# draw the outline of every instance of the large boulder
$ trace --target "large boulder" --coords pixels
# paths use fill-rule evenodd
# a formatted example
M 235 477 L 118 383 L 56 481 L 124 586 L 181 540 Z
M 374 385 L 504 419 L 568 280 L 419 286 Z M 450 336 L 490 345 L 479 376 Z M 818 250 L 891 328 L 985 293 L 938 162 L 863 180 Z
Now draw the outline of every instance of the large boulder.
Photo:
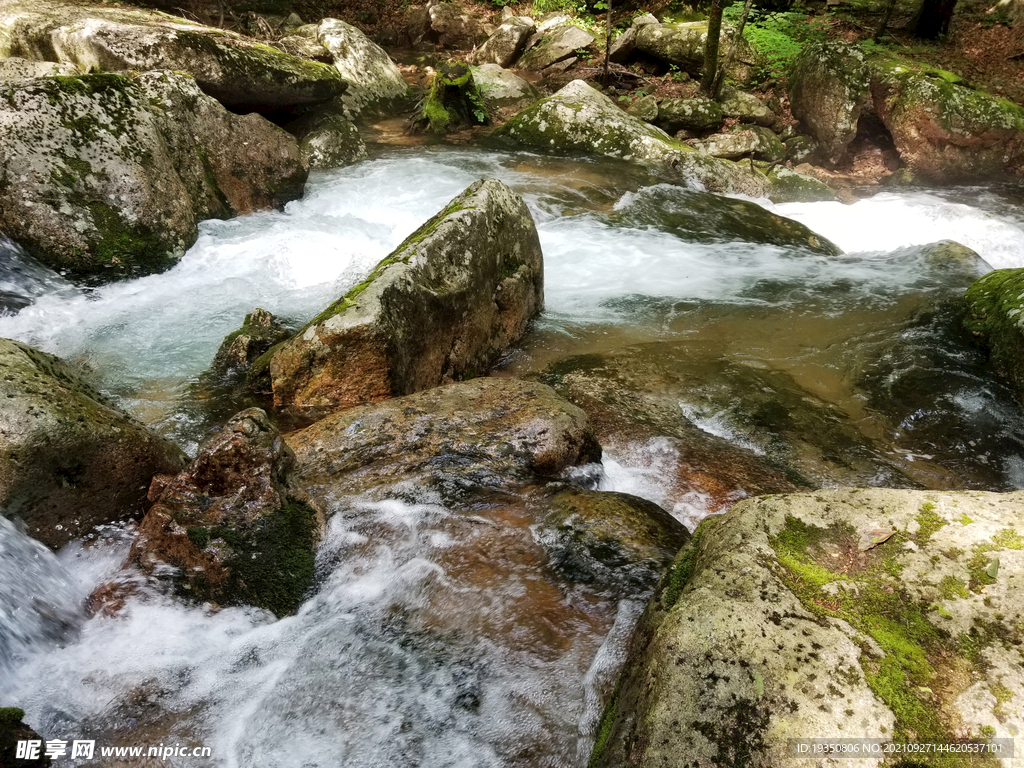
M 529 82 L 496 64 L 484 64 L 473 68 L 473 79 L 483 96 L 486 104 L 498 107 L 512 107 L 534 101 L 541 96 L 540 92 Z
M 300 431 L 285 436 L 297 457 L 296 483 L 313 498 L 327 504 L 332 497 L 357 494 L 383 498 L 407 495 L 410 484 L 423 485 L 440 493 L 449 503 L 456 503 L 470 492 L 483 488 L 510 490 L 557 476 L 564 468 L 600 460 L 600 450 L 584 413 L 544 385 L 512 379 L 481 378 L 434 388 L 396 399 L 364 405 L 333 414 Z
M 192 74 L 201 89 L 235 111 L 274 111 L 324 102 L 344 92 L 344 79 L 329 65 L 300 58 L 233 33 L 151 11 L 65 4 L 48 0 L 9 1 L 0 10 L 0 55 L 72 64 L 84 72 L 97 71 L 131 72 L 161 69 Z
M 352 118 L 365 114 L 371 116 L 396 109 L 405 101 L 408 91 L 408 86 L 399 69 L 385 51 L 355 27 L 337 19 L 324 19 L 317 28 L 317 40 L 331 52 L 335 68 L 348 85 L 342 99 L 347 115 Z
M 174 477 L 156 478 L 151 494 L 156 500 L 143 519 L 125 564 L 152 576 L 169 579 L 176 594 L 219 605 L 248 604 L 265 608 L 280 616 L 294 613 L 311 585 L 314 573 L 314 550 L 319 528 L 317 513 L 293 494 L 289 478 L 295 456 L 262 410 L 255 408 L 240 412 L 200 447 L 197 457 L 188 468 Z
M 1022 173 L 1024 169 L 1024 108 L 973 88 L 951 73 L 938 70 L 921 70 L 890 62 L 879 62 L 872 67 L 871 91 L 876 111 L 892 136 L 901 160 L 919 177 L 939 183 L 981 179 Z
M 590 765 L 600 768 L 628 765 L 676 765 L 681 754 L 693 766 L 741 765 L 757 768 L 788 764 L 819 765 L 818 759 L 787 760 L 787 739 L 816 737 L 894 740 L 898 742 L 948 742 L 962 736 L 1010 738 L 1024 726 L 1019 702 L 1024 685 L 1018 648 L 1022 641 L 1024 561 L 1024 493 L 1001 494 L 840 489 L 743 501 L 721 518 L 704 522 L 666 575 L 637 628 L 615 698 L 608 706 Z
M 344 166 L 366 158 L 367 154 L 366 147 L 357 126 L 342 113 L 332 110 L 310 112 L 287 124 L 286 130 L 297 138 L 304 162 L 309 169 L 326 169 Z
M 477 65 L 495 64 L 501 67 L 507 67 L 513 64 L 522 52 L 528 39 L 537 26 L 531 17 L 514 17 L 508 21 L 502 24 L 486 42 L 475 52 L 473 60 Z
M 30 535 L 54 548 L 88 532 L 92 527 L 140 515 L 150 480 L 155 474 L 177 471 L 184 462 L 184 455 L 172 444 L 154 435 L 113 405 L 57 358 L 12 340 L 0 340 L 0 360 L 4 374 L 0 382 L 0 507 L 6 516 L 22 519 Z
M 681 130 L 706 133 L 721 127 L 724 118 L 722 108 L 714 100 L 702 98 L 669 98 L 661 100 L 658 106 L 656 120 L 652 121 L 671 135 Z
M 588 47 L 594 43 L 595 38 L 584 30 L 571 24 L 567 24 L 555 28 L 543 37 L 523 55 L 519 63 L 519 67 L 526 70 L 541 71 L 557 63 L 568 59 L 574 56 L 577 50 Z
M 295 139 L 257 114 L 235 115 L 204 94 L 191 77 L 175 73 L 152 72 L 130 77 L 111 74 L 89 74 L 76 77 L 48 77 L 10 82 L 0 109 L 0 228 L 39 260 L 74 277 L 111 279 L 160 271 L 172 266 L 197 238 L 199 220 L 214 217 L 223 218 L 281 205 L 301 195 L 306 175 Z
M 1024 402 L 1024 268 L 995 270 L 989 273 L 970 286 L 965 295 L 966 309 L 965 326 L 976 338 L 979 344 L 988 351 L 993 364 L 1009 378 Z
M 411 14 L 407 31 L 414 46 L 427 45 L 446 49 L 467 50 L 471 49 L 487 40 L 494 27 L 484 25 L 458 3 L 439 0 L 429 0 L 424 6 Z
M 806 44 L 795 61 L 789 80 L 790 103 L 793 114 L 819 143 L 822 158 L 832 168 L 841 160 L 856 134 L 861 112 L 869 100 L 869 75 L 864 52 L 858 46 L 841 42 Z
M 724 85 L 721 89 L 718 102 L 724 116 L 736 118 L 742 123 L 752 123 L 760 126 L 771 127 L 777 123 L 779 118 L 762 100 L 753 94 L 730 86 Z
M 776 161 L 785 158 L 785 147 L 776 135 L 768 129 L 760 126 L 752 126 L 723 133 L 715 134 L 693 144 L 699 149 L 715 157 L 734 159 L 748 156 L 768 161 Z
M 696 21 L 673 24 L 644 24 L 638 28 L 635 40 L 636 49 L 660 60 L 667 66 L 674 66 L 695 77 L 701 73 L 708 30 L 708 21 Z M 758 56 L 744 37 L 739 43 L 728 73 L 736 81 L 749 82 L 753 73 L 753 69 L 758 63 Z M 723 42 L 727 36 L 731 41 L 733 30 L 728 25 L 722 25 Z M 720 60 L 725 58 L 729 45 L 723 44 L 720 48 Z
M 710 191 L 748 194 L 757 198 L 769 193 L 769 183 L 762 173 L 699 153 L 673 140 L 663 131 L 625 112 L 607 97 L 579 79 L 568 84 L 554 95 L 539 101 L 515 116 L 493 134 L 498 139 L 532 148 L 563 152 L 584 152 L 635 161 L 673 179 L 696 181 Z
M 543 298 L 543 258 L 534 222 L 523 200 L 498 180 L 487 180 L 474 183 L 375 267 L 369 276 L 305 326 L 293 338 L 271 352 L 269 365 L 275 404 L 308 407 L 344 407 L 410 393 L 483 373 L 496 355 L 522 336 L 531 318 L 539 311 Z

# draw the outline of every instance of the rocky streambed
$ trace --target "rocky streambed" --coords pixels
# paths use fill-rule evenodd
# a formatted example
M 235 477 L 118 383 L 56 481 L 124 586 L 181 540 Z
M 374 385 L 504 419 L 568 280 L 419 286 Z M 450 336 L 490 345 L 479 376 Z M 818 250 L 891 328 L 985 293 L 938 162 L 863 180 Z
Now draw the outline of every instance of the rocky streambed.
M 237 83 L 266 51 L 228 35 L 207 46 L 196 75 L 102 75 L 18 68 L 4 125 L 33 164 L 6 193 L 45 211 L 37 220 L 5 207 L 0 324 L 4 355 L 0 543 L 0 703 L 8 732 L 118 746 L 171 742 L 210 746 L 213 758 L 169 760 L 180 765 L 778 765 L 788 737 L 843 736 L 919 741 L 1015 736 L 1019 726 L 1019 600 L 1024 431 L 1017 324 L 1024 237 L 1018 189 L 1005 186 L 889 192 L 852 203 L 784 201 L 828 191 L 802 175 L 784 194 L 778 170 L 703 155 L 621 109 L 581 80 L 524 110 L 497 133 L 505 149 L 365 146 L 351 120 L 392 109 L 403 92 L 387 54 L 338 21 L 300 28 L 285 47 L 325 66 L 282 81 L 250 94 Z M 90 56 L 133 63 L 132 25 L 180 43 L 197 30 L 168 18 L 114 11 L 89 28 L 7 3 L 8 52 L 29 56 L 43 38 L 60 41 L 49 67 L 77 67 Z M 144 126 L 168 163 L 147 158 L 81 119 L 92 99 L 108 114 Z M 134 238 L 156 230 L 172 193 L 177 239 L 137 249 Z M 244 172 L 266 133 L 282 164 Z M 132 230 L 110 248 L 111 211 Z M 137 195 L 117 197 L 116 177 L 138 179 Z M 563 29 L 531 56 L 550 58 Z M 573 159 L 535 153 L 552 141 Z M 163 260 L 128 263 L 141 251 Z

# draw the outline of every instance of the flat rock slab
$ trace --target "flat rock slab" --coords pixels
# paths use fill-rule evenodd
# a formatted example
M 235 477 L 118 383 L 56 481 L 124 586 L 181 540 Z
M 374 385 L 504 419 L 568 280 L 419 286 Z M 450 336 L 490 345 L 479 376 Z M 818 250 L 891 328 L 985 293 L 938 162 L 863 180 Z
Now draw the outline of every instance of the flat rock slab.
M 283 344 L 267 353 L 275 405 L 305 409 L 341 408 L 410 393 L 483 373 L 497 354 L 524 335 L 529 321 L 540 309 L 543 299 L 543 258 L 534 222 L 523 200 L 498 180 L 476 182 L 374 268 L 369 276 Z
M 787 738 L 817 736 L 947 742 L 962 735 L 1010 737 L 1024 728 L 1021 621 L 1024 617 L 1024 494 L 926 492 L 877 489 L 839 489 L 745 500 L 721 517 L 704 523 L 670 569 L 636 631 L 615 702 L 609 709 L 591 766 L 674 765 L 681 754 L 693 765 L 817 766 L 819 758 L 786 759 Z M 830 764 L 854 767 L 864 760 L 837 760 Z

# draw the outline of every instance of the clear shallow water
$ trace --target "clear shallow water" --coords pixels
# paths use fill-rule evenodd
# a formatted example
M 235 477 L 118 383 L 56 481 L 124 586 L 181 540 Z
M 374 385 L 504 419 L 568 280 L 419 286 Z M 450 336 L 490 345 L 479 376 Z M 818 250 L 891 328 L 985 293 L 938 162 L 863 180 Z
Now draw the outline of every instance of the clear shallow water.
M 626 166 L 422 147 L 315 177 L 305 197 L 281 211 L 203 225 L 200 239 L 178 266 L 164 274 L 81 292 L 34 265 L 0 274 L 26 308 L 0 317 L 0 333 L 90 365 L 100 385 L 141 418 L 192 447 L 197 436 L 186 407 L 190 384 L 206 368 L 221 340 L 257 305 L 298 324 L 319 312 L 474 179 L 500 177 L 524 195 L 537 221 L 546 258 L 546 310 L 531 336 L 504 363 L 515 372 L 534 375 L 567 355 L 616 352 L 640 343 L 687 344 L 686 368 L 669 372 L 687 385 L 673 391 L 681 414 L 706 431 L 765 455 L 783 439 L 748 416 L 755 406 L 737 396 L 754 380 L 769 388 L 783 379 L 840 412 L 918 483 L 1024 486 L 1020 416 L 1006 393 L 959 337 L 945 305 L 987 266 L 936 262 L 911 246 L 949 237 L 976 249 L 991 266 L 1024 266 L 1024 230 L 1013 206 L 991 191 L 976 194 L 981 209 L 948 195 L 887 194 L 851 205 L 776 206 L 847 250 L 842 257 L 824 257 L 804 249 L 692 236 L 659 215 L 666 190 Z M 554 580 L 530 529 L 536 519 L 522 505 L 494 502 L 467 516 L 426 497 L 414 502 L 341 501 L 318 553 L 319 585 L 297 616 L 278 621 L 258 611 L 231 609 L 214 614 L 159 598 L 132 601 L 125 616 L 83 619 L 81 601 L 116 570 L 131 535 L 115 530 L 51 556 L 5 525 L 1 529 L 0 588 L 0 705 L 17 704 L 46 735 L 95 738 L 110 745 L 194 741 L 213 747 L 216 766 L 584 766 L 606 686 L 621 662 L 624 641 L 640 607 Z M 664 439 L 619 446 L 581 477 L 653 500 L 692 525 L 709 510 L 709 501 L 668 481 L 678 449 Z M 20 576 L 32 567 L 30 586 Z

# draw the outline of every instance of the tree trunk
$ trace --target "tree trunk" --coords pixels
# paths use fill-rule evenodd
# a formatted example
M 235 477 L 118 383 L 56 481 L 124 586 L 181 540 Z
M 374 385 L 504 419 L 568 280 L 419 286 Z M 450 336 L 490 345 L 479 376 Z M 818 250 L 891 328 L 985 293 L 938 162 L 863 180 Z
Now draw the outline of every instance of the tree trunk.
M 607 0 L 606 15 L 606 38 L 604 68 L 602 84 L 607 89 L 609 81 L 609 69 L 610 61 L 609 57 L 611 44 L 612 28 L 612 0 Z
M 948 32 L 957 0 L 922 0 L 907 29 L 919 37 L 927 39 L 935 39 Z
M 739 23 L 726 56 L 713 81 L 710 94 L 711 98 L 717 100 L 727 72 L 730 66 L 743 35 L 745 26 L 753 0 L 746 0 Z
M 709 11 L 708 30 L 704 56 L 704 63 L 701 84 L 701 90 L 713 98 L 712 91 L 717 71 L 723 5 L 722 0 L 713 0 Z

